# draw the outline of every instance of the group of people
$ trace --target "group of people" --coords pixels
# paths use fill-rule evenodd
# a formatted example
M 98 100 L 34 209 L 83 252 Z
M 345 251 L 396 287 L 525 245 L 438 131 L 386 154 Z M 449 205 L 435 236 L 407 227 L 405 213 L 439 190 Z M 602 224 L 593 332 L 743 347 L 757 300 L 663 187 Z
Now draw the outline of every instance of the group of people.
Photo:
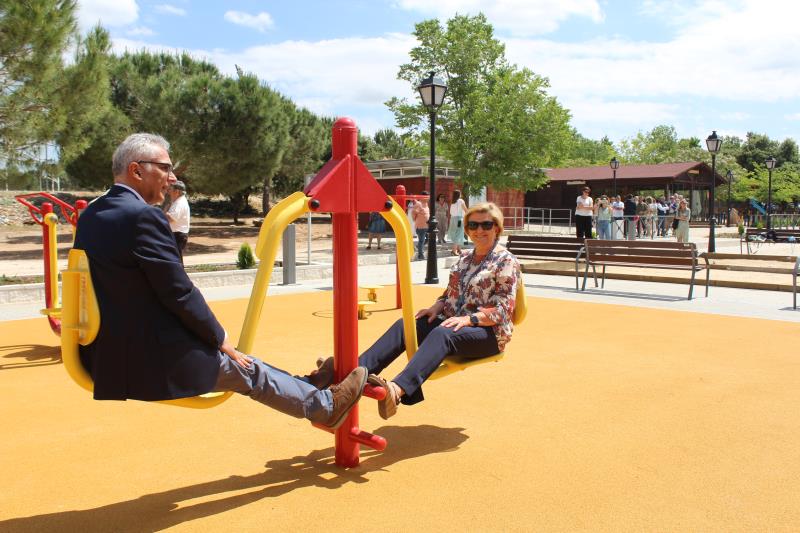
M 89 261 L 92 280 L 102 319 L 96 340 L 80 349 L 81 360 L 94 379 L 94 399 L 159 401 L 194 396 L 214 391 L 236 391 L 283 413 L 336 429 L 359 399 L 367 382 L 386 389 L 386 396 L 377 406 L 381 417 L 392 417 L 400 403 L 410 405 L 423 400 L 422 385 L 448 355 L 482 358 L 499 353 L 511 339 L 517 284 L 522 282 L 519 262 L 498 240 L 503 231 L 503 216 L 497 205 L 482 202 L 452 216 L 475 244 L 473 249 L 462 253 L 451 269 L 448 286 L 432 305 L 415 314 L 419 349 L 402 371 L 389 381 L 379 374 L 405 350 L 402 322 L 398 321 L 359 357 L 359 365 L 339 383 L 334 383 L 334 358 L 320 359 L 312 373 L 298 377 L 236 350 L 227 333 L 183 269 L 178 241 L 164 212 L 157 207 L 176 184 L 167 141 L 158 135 L 139 133 L 124 139 L 112 156 L 113 185 L 107 193 L 89 205 L 79 219 L 74 247 L 85 251 Z
M 628 193 L 623 201 L 621 196 L 599 196 L 597 203 L 591 198 L 589 187 L 584 187 L 576 200 L 575 218 L 577 238 L 592 238 L 595 226 L 598 239 L 624 239 L 632 240 L 643 237 L 665 237 L 674 236 L 678 242 L 689 242 L 689 223 L 692 214 L 687 201 L 680 193 L 656 199 L 652 196 L 642 197 Z
M 459 190 L 454 190 L 452 194 L 452 203 L 448 202 L 445 194 L 438 194 L 435 209 L 438 231 L 438 244 L 445 244 L 449 242 L 453 245 L 451 251 L 452 255 L 461 255 L 462 247 L 465 243 L 464 218 L 467 211 L 467 206 Z M 416 257 L 421 260 L 425 259 L 425 247 L 427 243 L 428 226 L 430 217 L 430 210 L 428 198 L 421 198 L 416 200 L 409 200 L 407 204 L 407 214 L 410 225 L 414 230 L 417 236 L 417 250 Z M 387 229 L 384 219 L 379 212 L 371 212 L 369 217 L 367 250 L 371 250 L 373 238 L 377 240 L 377 248 L 381 249 L 381 240 Z M 421 191 L 420 196 L 426 196 L 430 194 L 426 191 Z

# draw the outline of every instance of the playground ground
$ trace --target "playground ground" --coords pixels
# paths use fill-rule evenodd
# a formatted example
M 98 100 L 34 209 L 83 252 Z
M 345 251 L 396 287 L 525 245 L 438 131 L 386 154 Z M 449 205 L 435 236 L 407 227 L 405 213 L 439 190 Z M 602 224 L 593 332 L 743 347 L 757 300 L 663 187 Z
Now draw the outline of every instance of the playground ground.
M 613 280 L 602 290 L 576 293 L 569 277 L 524 275 L 529 297 L 529 317 L 518 329 L 503 361 L 478 367 L 426 385 L 427 402 L 401 410 L 389 422 L 379 419 L 372 399 L 361 401 L 361 427 L 389 439 L 386 452 L 363 451 L 361 466 L 345 471 L 334 466 L 332 436 L 240 396 L 206 412 L 133 402 L 95 402 L 68 380 L 59 359 L 58 341 L 42 317 L 0 321 L 0 416 L 6 429 L 0 442 L 0 531 L 232 531 L 388 529 L 406 531 L 796 531 L 800 522 L 800 411 L 800 366 L 796 352 L 800 312 L 792 310 L 787 293 L 712 287 L 711 297 L 685 301 L 685 285 Z M 275 290 L 262 315 L 254 353 L 287 370 L 303 374 L 318 355 L 332 352 L 332 296 L 329 279 Z M 238 333 L 246 304 L 247 287 L 220 287 L 204 291 L 227 330 Z M 384 287 L 374 312 L 359 324 L 359 345 L 363 349 L 397 318 L 393 287 Z M 362 267 L 361 282 L 393 280 L 394 266 Z M 440 289 L 415 286 L 415 307 L 429 303 Z M 414 263 L 416 281 L 425 263 Z

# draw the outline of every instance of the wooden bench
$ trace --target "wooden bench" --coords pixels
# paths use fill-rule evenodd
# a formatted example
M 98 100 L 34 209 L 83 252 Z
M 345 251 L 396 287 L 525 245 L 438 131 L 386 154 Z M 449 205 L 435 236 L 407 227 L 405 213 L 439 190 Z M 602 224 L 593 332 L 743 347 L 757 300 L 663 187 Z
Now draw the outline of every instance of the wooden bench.
M 747 228 L 744 233 L 740 236 L 740 253 L 743 253 L 742 246 L 745 243 L 748 255 L 757 251 L 759 246 L 763 243 L 800 242 L 800 229 L 773 229 L 768 233 L 766 229 L 752 228 Z
M 584 241 L 575 237 L 548 236 L 513 234 L 507 240 L 506 248 L 520 260 L 537 259 L 544 259 L 552 261 L 565 261 L 574 262 L 577 271 L 579 263 L 583 257 L 584 251 L 583 247 Z M 576 291 L 578 288 L 578 282 L 576 278 Z
M 710 268 L 734 271 L 767 273 L 770 274 L 790 274 L 792 277 L 793 309 L 797 309 L 797 278 L 800 271 L 800 256 L 762 255 L 745 255 L 721 253 L 710 253 L 705 255 L 708 260 L 721 262 L 730 261 L 738 261 L 740 264 L 729 264 L 711 263 Z M 793 263 L 792 268 L 766 267 L 758 267 L 741 263 L 750 261 L 784 263 Z
M 585 244 L 585 266 L 582 289 L 585 290 L 589 267 L 602 266 L 602 287 L 604 287 L 606 266 L 613 266 L 690 270 L 691 275 L 688 299 L 692 299 L 693 289 L 696 273 L 701 270 L 706 269 L 706 296 L 708 296 L 709 278 L 708 261 L 704 254 L 698 255 L 695 243 L 685 243 L 639 240 L 641 241 L 586 239 Z M 576 285 L 579 277 L 579 272 L 576 264 Z M 597 277 L 595 272 L 594 279 L 597 288 Z M 704 264 L 700 263 L 699 259 L 704 259 Z

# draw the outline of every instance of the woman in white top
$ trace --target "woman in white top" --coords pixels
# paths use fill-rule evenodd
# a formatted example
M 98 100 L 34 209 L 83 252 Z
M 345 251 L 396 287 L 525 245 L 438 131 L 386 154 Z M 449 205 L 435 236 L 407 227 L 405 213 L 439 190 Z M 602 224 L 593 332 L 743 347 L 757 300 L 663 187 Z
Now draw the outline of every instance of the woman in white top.
M 593 200 L 589 195 L 590 191 L 589 187 L 583 187 L 581 195 L 576 198 L 576 230 L 578 239 L 586 238 L 591 239 L 592 235 Z
M 467 208 L 466 204 L 462 198 L 459 190 L 453 190 L 453 200 L 450 206 L 450 218 L 447 236 L 453 245 L 452 250 L 452 254 L 456 256 L 460 255 L 461 251 L 461 247 L 464 242 L 464 237 L 463 218 Z

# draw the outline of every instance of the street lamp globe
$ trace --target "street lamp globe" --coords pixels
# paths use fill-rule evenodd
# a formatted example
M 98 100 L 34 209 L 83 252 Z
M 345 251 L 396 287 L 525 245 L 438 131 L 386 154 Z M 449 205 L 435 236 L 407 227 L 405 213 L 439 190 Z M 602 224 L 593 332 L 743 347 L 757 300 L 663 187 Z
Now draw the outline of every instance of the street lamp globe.
M 442 79 L 435 77 L 435 73 L 431 71 L 428 77 L 422 80 L 417 88 L 422 100 L 423 104 L 430 109 L 436 109 L 442 105 L 447 90 L 447 86 Z
M 771 170 L 775 168 L 777 161 L 774 157 L 769 157 L 765 162 L 767 169 Z
M 714 130 L 711 135 L 707 136 L 706 142 L 708 151 L 712 154 L 717 154 L 720 150 L 722 143 L 722 139 L 718 137 L 716 131 Z

